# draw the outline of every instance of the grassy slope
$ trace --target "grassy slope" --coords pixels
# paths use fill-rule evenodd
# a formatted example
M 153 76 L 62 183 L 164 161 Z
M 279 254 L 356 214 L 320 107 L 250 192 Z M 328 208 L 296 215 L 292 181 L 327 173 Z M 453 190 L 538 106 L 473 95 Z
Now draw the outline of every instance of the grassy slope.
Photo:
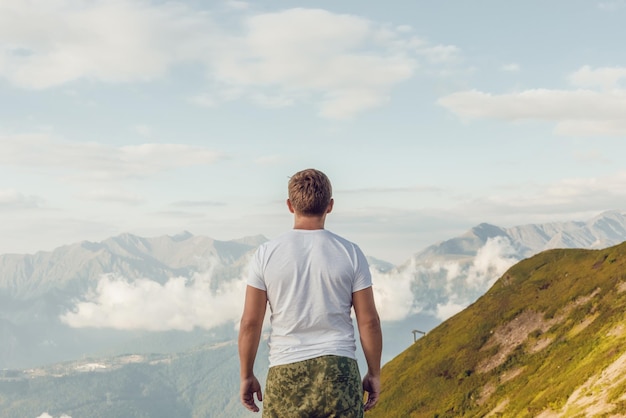
M 383 390 L 379 404 L 367 417 L 438 417 L 515 416 L 594 416 L 598 410 L 615 413 L 626 411 L 626 371 L 618 371 L 619 376 L 609 380 L 593 382 L 594 378 L 626 352 L 626 284 L 626 243 L 603 250 L 550 250 L 523 261 L 514 266 L 478 301 L 431 332 L 385 366 L 382 373 Z M 584 394 L 577 394 L 589 403 L 575 402 L 573 393 L 586 382 Z

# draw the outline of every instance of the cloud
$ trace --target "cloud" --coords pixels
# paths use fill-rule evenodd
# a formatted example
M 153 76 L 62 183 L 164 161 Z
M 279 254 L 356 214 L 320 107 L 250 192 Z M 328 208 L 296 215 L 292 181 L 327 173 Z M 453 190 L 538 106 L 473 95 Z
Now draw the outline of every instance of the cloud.
M 99 279 L 96 289 L 85 296 L 85 300 L 77 303 L 73 310 L 61 315 L 61 321 L 74 328 L 110 328 L 124 330 L 143 330 L 156 331 L 179 330 L 188 331 L 198 328 L 210 329 L 230 322 L 235 323 L 240 317 L 243 307 L 243 296 L 245 292 L 245 282 L 244 277 L 218 283 L 214 281 L 212 271 L 207 272 L 194 274 L 191 278 L 179 277 L 172 278 L 163 284 L 147 279 L 130 280 L 110 274 L 104 275 Z
M 463 203 L 459 210 L 463 210 L 467 216 L 479 215 L 483 218 L 489 216 L 494 219 L 508 213 L 514 213 L 518 219 L 522 214 L 529 223 L 528 214 L 539 216 L 549 215 L 553 218 L 556 214 L 561 218 L 571 219 L 573 215 L 594 215 L 608 208 L 622 208 L 626 197 L 626 171 L 623 170 L 606 176 L 585 178 L 567 178 L 551 183 L 522 187 L 517 190 L 510 188 L 509 192 L 484 197 Z
M 578 87 L 589 88 L 600 87 L 606 90 L 609 90 L 618 87 L 619 82 L 626 79 L 626 67 L 605 67 L 594 69 L 589 66 L 585 66 L 570 75 L 568 78 L 571 84 Z
M 242 22 L 243 33 L 227 36 L 222 47 L 210 65 L 213 76 L 220 84 L 243 87 L 248 96 L 257 99 L 270 91 L 277 92 L 279 98 L 271 101 L 282 106 L 294 103 L 313 102 L 317 104 L 320 116 L 339 119 L 349 118 L 362 111 L 380 106 L 388 101 L 392 87 L 411 77 L 417 65 L 415 58 L 410 55 L 405 34 L 401 31 L 384 28 L 380 25 L 359 16 L 336 14 L 320 9 L 291 9 L 279 12 L 258 14 L 244 18 Z
M 535 89 L 520 92 L 496 95 L 475 90 L 454 93 L 439 99 L 438 104 L 446 108 L 462 118 L 471 119 L 476 118 L 505 120 L 507 121 L 540 120 L 556 122 L 556 133 L 566 135 L 578 136 L 601 135 L 617 136 L 626 135 L 626 125 L 623 121 L 626 116 L 626 90 L 616 90 L 605 92 L 579 89 L 570 91 L 561 90 Z
M 448 261 L 442 264 L 435 263 L 431 267 L 431 271 L 439 273 L 439 277 L 445 276 L 445 291 L 440 293 L 440 299 L 435 301 L 434 316 L 443 321 L 462 310 L 483 294 L 512 266 L 522 258 L 512 246 L 508 238 L 504 237 L 489 238 L 472 259 L 461 262 Z
M 172 65 L 189 60 L 197 54 L 202 38 L 199 34 L 209 35 L 212 30 L 212 24 L 205 13 L 197 13 L 181 3 L 168 2 L 160 4 L 122 0 L 113 2 L 100 0 L 68 2 L 63 0 L 51 0 L 44 2 L 26 0 L 17 2 L 4 2 L 0 16 L 0 38 L 6 46 L 0 53 L 0 75 L 19 86 L 34 89 L 48 88 L 80 79 L 87 79 L 105 82 L 149 81 L 164 75 Z M 111 30 L 111 22 L 115 22 L 115 30 Z
M 44 200 L 37 196 L 27 196 L 13 189 L 0 189 L 0 210 L 18 210 L 39 208 Z
M 36 418 L 55 418 L 49 414 L 50 413 L 45 412 Z M 59 418 L 72 418 L 72 417 L 66 414 L 62 414 Z
M 489 289 L 503 273 L 521 258 L 507 237 L 489 238 L 473 257 L 469 256 L 457 261 L 449 259 L 440 260 L 434 259 L 418 261 L 414 256 L 407 264 L 384 273 L 372 270 L 375 298 L 381 319 L 385 321 L 399 321 L 413 314 L 422 312 L 433 315 L 442 321 L 461 311 Z
M 470 266 L 467 272 L 467 276 L 465 280 L 468 286 L 476 288 L 483 292 L 490 288 L 497 279 L 509 268 L 519 260 L 517 252 L 512 246 L 508 238 L 502 237 L 495 237 L 487 240 L 484 246 L 479 249 Z
M 464 310 L 468 305 L 468 303 L 457 303 L 449 301 L 448 302 L 437 305 L 437 309 L 435 315 L 436 318 L 442 321 L 444 321 Z
M 246 100 L 259 106 L 273 108 L 300 105 L 313 105 L 322 117 L 337 119 L 351 118 L 364 111 L 381 106 L 389 101 L 394 87 L 411 78 L 419 67 L 418 60 L 437 66 L 446 65 L 459 59 L 460 49 L 453 45 L 430 44 L 416 37 L 408 26 L 379 23 L 359 16 L 333 13 L 322 9 L 295 8 L 276 12 L 251 12 L 248 2 L 228 1 L 213 11 L 195 9 L 181 2 L 87 1 L 50 0 L 42 4 L 33 0 L 5 3 L 0 19 L 0 39 L 5 47 L 0 50 L 0 77 L 22 88 L 47 89 L 81 80 L 110 83 L 148 82 L 162 78 L 182 65 L 191 65 L 204 69 L 210 88 L 188 99 L 190 103 L 211 108 L 226 100 Z M 111 30 L 110 22 L 116 22 L 115 31 Z
M 43 167 L 67 170 L 80 171 L 82 176 L 93 179 L 119 179 L 144 177 L 169 170 L 197 165 L 212 164 L 224 157 L 219 153 L 205 148 L 179 144 L 145 144 L 117 147 L 95 143 L 72 142 L 41 134 L 0 136 L 0 163 L 11 165 L 26 166 L 38 169 Z
M 411 288 L 412 278 L 409 270 L 401 273 L 394 270 L 392 274 L 379 272 L 372 268 L 373 290 L 377 308 L 380 317 L 382 321 L 397 321 L 406 318 L 410 313 L 415 313 L 413 295 Z

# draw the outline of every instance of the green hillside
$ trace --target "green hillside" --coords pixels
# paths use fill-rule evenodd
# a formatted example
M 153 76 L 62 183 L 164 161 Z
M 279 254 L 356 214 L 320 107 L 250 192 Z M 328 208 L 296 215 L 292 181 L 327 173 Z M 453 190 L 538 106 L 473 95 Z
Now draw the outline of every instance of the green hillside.
M 440 325 L 386 365 L 382 372 L 382 392 L 380 402 L 367 417 L 561 417 L 626 416 L 626 243 L 603 250 L 550 250 L 518 263 L 502 276 L 487 293 L 467 309 Z

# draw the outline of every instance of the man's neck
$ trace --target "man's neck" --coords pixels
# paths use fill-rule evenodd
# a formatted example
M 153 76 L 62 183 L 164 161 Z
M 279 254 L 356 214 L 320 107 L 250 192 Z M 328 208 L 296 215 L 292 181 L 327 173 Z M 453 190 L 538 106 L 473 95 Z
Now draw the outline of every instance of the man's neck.
M 318 216 L 309 216 L 295 215 L 294 218 L 294 225 L 293 229 L 310 230 L 315 230 L 324 229 L 325 223 L 325 215 L 320 217 Z

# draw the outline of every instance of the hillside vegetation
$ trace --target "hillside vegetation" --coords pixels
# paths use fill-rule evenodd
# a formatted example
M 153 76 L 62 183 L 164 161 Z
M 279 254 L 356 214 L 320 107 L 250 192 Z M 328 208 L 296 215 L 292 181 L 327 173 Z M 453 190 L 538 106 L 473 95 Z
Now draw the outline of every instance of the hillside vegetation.
M 465 310 L 443 323 L 387 364 L 382 371 L 382 392 L 380 402 L 367 417 L 594 417 L 626 416 L 626 242 L 617 246 L 601 250 L 559 249 L 546 251 L 512 266 L 487 293 Z
M 238 357 L 234 341 L 210 346 L 202 346 L 178 354 L 126 355 L 110 358 L 96 358 L 80 360 L 27 370 L 0 370 L 0 418 L 36 418 L 45 412 L 54 417 L 66 415 L 75 418 L 238 418 L 255 415 L 246 411 L 239 401 Z M 259 347 L 258 376 L 264 381 L 267 368 L 267 343 Z

